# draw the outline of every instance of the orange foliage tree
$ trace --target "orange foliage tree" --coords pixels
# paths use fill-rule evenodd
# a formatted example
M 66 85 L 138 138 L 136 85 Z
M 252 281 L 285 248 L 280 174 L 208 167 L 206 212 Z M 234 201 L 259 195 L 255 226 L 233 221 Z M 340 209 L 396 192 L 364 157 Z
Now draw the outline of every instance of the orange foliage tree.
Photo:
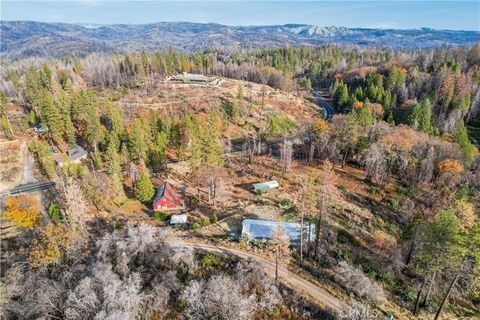
M 457 160 L 451 159 L 447 159 L 442 161 L 441 161 L 438 166 L 439 169 L 441 173 L 460 173 L 464 171 L 464 168 L 462 164 Z
M 38 200 L 34 196 L 30 195 L 19 195 L 21 196 L 9 197 L 6 201 L 6 207 L 5 215 L 13 220 L 17 226 L 23 227 L 31 229 L 40 221 L 40 213 Z

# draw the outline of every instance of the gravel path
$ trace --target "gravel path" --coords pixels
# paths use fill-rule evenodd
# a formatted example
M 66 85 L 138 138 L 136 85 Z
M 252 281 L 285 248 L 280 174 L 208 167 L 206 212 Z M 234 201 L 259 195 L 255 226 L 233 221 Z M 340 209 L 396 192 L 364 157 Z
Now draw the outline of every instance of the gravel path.
M 338 312 L 349 308 L 348 304 L 330 294 L 326 290 L 311 282 L 290 271 L 285 266 L 279 265 L 279 279 L 283 284 L 299 293 L 309 300 Z M 275 263 L 263 257 L 247 252 L 236 249 L 213 245 L 197 243 L 191 243 L 180 241 L 166 241 L 166 243 L 172 246 L 183 247 L 189 247 L 214 252 L 218 252 L 228 254 L 232 254 L 245 259 L 252 259 L 262 264 L 267 274 L 274 276 L 275 274 Z

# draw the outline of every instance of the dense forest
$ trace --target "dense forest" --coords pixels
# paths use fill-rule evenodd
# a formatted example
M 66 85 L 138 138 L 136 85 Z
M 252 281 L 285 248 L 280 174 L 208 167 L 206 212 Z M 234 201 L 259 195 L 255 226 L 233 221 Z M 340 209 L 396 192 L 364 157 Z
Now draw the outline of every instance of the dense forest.
M 331 45 L 313 48 L 249 49 L 225 52 L 214 50 L 192 53 L 170 50 L 119 55 L 90 55 L 84 58 L 60 60 L 27 59 L 0 66 L 2 131 L 9 141 L 23 128 L 46 125 L 49 133 L 27 141 L 41 168 L 41 174 L 56 183 L 57 193 L 47 207 L 51 224 L 44 224 L 33 199 L 27 196 L 6 199 L 6 214 L 27 231 L 23 241 L 9 247 L 23 250 L 2 260 L 2 283 L 8 287 L 3 301 L 6 319 L 50 318 L 81 319 L 139 318 L 144 319 L 311 319 L 335 317 L 290 294 L 247 262 L 203 253 L 176 253 L 166 244 L 152 241 L 155 232 L 148 226 L 123 225 L 114 219 L 112 224 L 99 218 L 95 212 L 113 212 L 133 199 L 147 205 L 155 194 L 154 181 L 170 174 L 167 164 L 174 160 L 188 163 L 188 181 L 208 194 L 209 215 L 200 216 L 190 226 L 193 230 L 218 222 L 220 192 L 231 172 L 250 172 L 267 158 L 279 158 L 269 177 L 291 181 L 289 191 L 298 199 L 280 199 L 279 206 L 292 206 L 296 218 L 311 221 L 316 227 L 316 239 L 286 254 L 295 266 L 318 280 L 335 282 L 342 292 L 354 293 L 356 299 L 368 302 L 369 308 L 378 308 L 386 299 L 403 311 L 406 319 L 422 316 L 476 317 L 480 311 L 480 156 L 478 151 L 480 118 L 480 43 L 474 46 L 413 50 Z M 134 93 L 140 96 L 168 96 L 168 88 L 160 92 L 157 87 L 169 76 L 184 72 L 240 80 L 229 101 L 198 111 L 186 103 L 182 111 L 170 109 L 142 111 L 118 107 L 122 97 Z M 310 101 L 312 90 L 330 94 L 335 113 L 331 121 L 323 120 L 320 113 L 306 121 L 294 118 L 283 109 L 260 114 L 266 98 L 252 99 L 249 81 Z M 77 143 L 89 152 L 88 161 L 58 166 L 51 154 L 54 147 L 64 152 Z M 370 196 L 362 199 L 347 187 L 332 183 L 347 168 L 363 172 L 359 182 Z M 369 222 L 345 218 L 349 203 L 370 210 L 375 217 Z M 231 129 L 249 133 L 237 142 L 242 145 L 242 155 L 234 159 L 227 151 L 234 145 Z M 12 106 L 22 111 L 18 126 L 12 121 Z M 309 169 L 292 169 L 294 159 L 306 163 Z M 272 250 L 280 257 L 280 246 L 274 243 Z M 287 137 L 302 137 L 294 146 Z M 263 203 L 262 194 L 257 194 L 255 203 Z M 43 295 L 32 289 L 42 284 Z M 269 142 L 280 139 L 277 150 Z M 222 310 L 214 308 L 221 298 Z

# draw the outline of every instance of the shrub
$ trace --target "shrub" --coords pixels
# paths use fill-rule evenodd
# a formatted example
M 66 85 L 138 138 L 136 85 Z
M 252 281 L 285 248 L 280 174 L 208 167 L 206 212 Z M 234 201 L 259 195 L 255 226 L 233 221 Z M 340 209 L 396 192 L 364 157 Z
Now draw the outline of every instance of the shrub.
M 340 190 L 344 193 L 346 193 L 348 190 L 348 188 L 345 184 L 341 184 L 339 187 Z
M 291 205 L 292 201 L 291 200 L 287 198 L 284 198 L 280 200 L 279 203 L 282 206 L 287 206 Z
M 193 230 L 195 230 L 199 228 L 200 226 L 201 225 L 195 222 L 194 222 L 190 224 L 190 228 Z
M 48 209 L 48 213 L 50 217 L 54 220 L 61 220 L 62 216 L 61 215 L 60 207 L 54 202 L 51 202 Z
M 389 233 L 393 234 L 391 233 L 395 234 L 397 231 L 397 226 L 395 224 L 391 223 L 389 224 L 388 224 L 387 228 L 389 232 Z
M 390 273 L 386 273 L 380 272 L 377 277 L 379 281 L 380 281 L 391 287 L 393 287 L 395 283 L 395 281 L 393 277 Z
M 223 262 L 223 258 L 221 255 L 214 253 L 209 253 L 205 255 L 202 260 L 201 263 L 204 267 L 211 267 L 215 268 L 221 266 L 222 262 Z
M 337 240 L 339 243 L 346 244 L 357 244 L 358 242 L 353 235 L 352 235 L 347 231 L 343 229 L 339 229 L 337 232 Z
M 113 224 L 114 230 L 120 230 L 122 226 L 121 222 L 117 220 L 117 222 L 116 220 Z
M 171 218 L 171 214 L 167 212 L 161 211 L 155 211 L 154 214 L 154 218 L 162 220 L 162 221 L 166 221 L 170 219 Z
M 411 302 L 415 301 L 416 299 L 417 294 L 416 289 L 412 287 L 408 287 L 405 291 L 404 293 L 404 297 L 406 301 Z
M 218 221 L 218 215 L 217 217 L 216 213 L 213 213 L 212 217 L 212 221 L 213 223 L 217 223 Z
M 211 221 L 210 223 L 210 218 L 207 216 L 201 216 L 201 220 L 200 222 L 201 226 L 206 226 L 210 225 Z
M 260 198 L 258 198 L 254 200 L 254 203 L 257 205 L 262 205 L 266 202 L 262 199 Z
M 264 195 L 266 192 L 265 190 L 261 189 L 254 191 L 255 195 L 260 196 Z
M 339 253 L 340 258 L 342 258 L 344 260 L 348 260 L 349 256 L 350 256 L 350 252 L 348 248 L 342 248 Z
M 399 208 L 401 201 L 399 198 L 393 198 L 389 200 L 391 206 L 395 209 Z

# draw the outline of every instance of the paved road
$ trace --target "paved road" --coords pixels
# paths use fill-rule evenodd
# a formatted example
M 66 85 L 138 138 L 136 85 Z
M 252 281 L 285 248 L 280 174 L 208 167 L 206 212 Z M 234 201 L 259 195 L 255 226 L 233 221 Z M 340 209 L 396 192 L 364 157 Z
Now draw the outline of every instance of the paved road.
M 324 112 L 324 118 L 325 120 L 330 122 L 332 119 L 334 112 L 334 110 L 332 106 L 326 101 L 322 95 L 314 90 L 312 90 L 312 94 L 314 98 L 317 102 L 322 108 Z
M 335 311 L 340 311 L 349 308 L 348 304 L 330 294 L 326 290 L 290 271 L 283 266 L 279 266 L 279 279 L 283 284 L 299 293 L 312 302 L 319 304 Z M 165 242 L 171 246 L 196 248 L 212 252 L 217 252 L 227 254 L 232 254 L 244 259 L 252 259 L 259 263 L 263 266 L 266 273 L 272 276 L 275 276 L 275 263 L 263 257 L 247 252 L 236 249 L 213 245 L 197 243 L 191 243 L 180 241 L 167 241 Z

